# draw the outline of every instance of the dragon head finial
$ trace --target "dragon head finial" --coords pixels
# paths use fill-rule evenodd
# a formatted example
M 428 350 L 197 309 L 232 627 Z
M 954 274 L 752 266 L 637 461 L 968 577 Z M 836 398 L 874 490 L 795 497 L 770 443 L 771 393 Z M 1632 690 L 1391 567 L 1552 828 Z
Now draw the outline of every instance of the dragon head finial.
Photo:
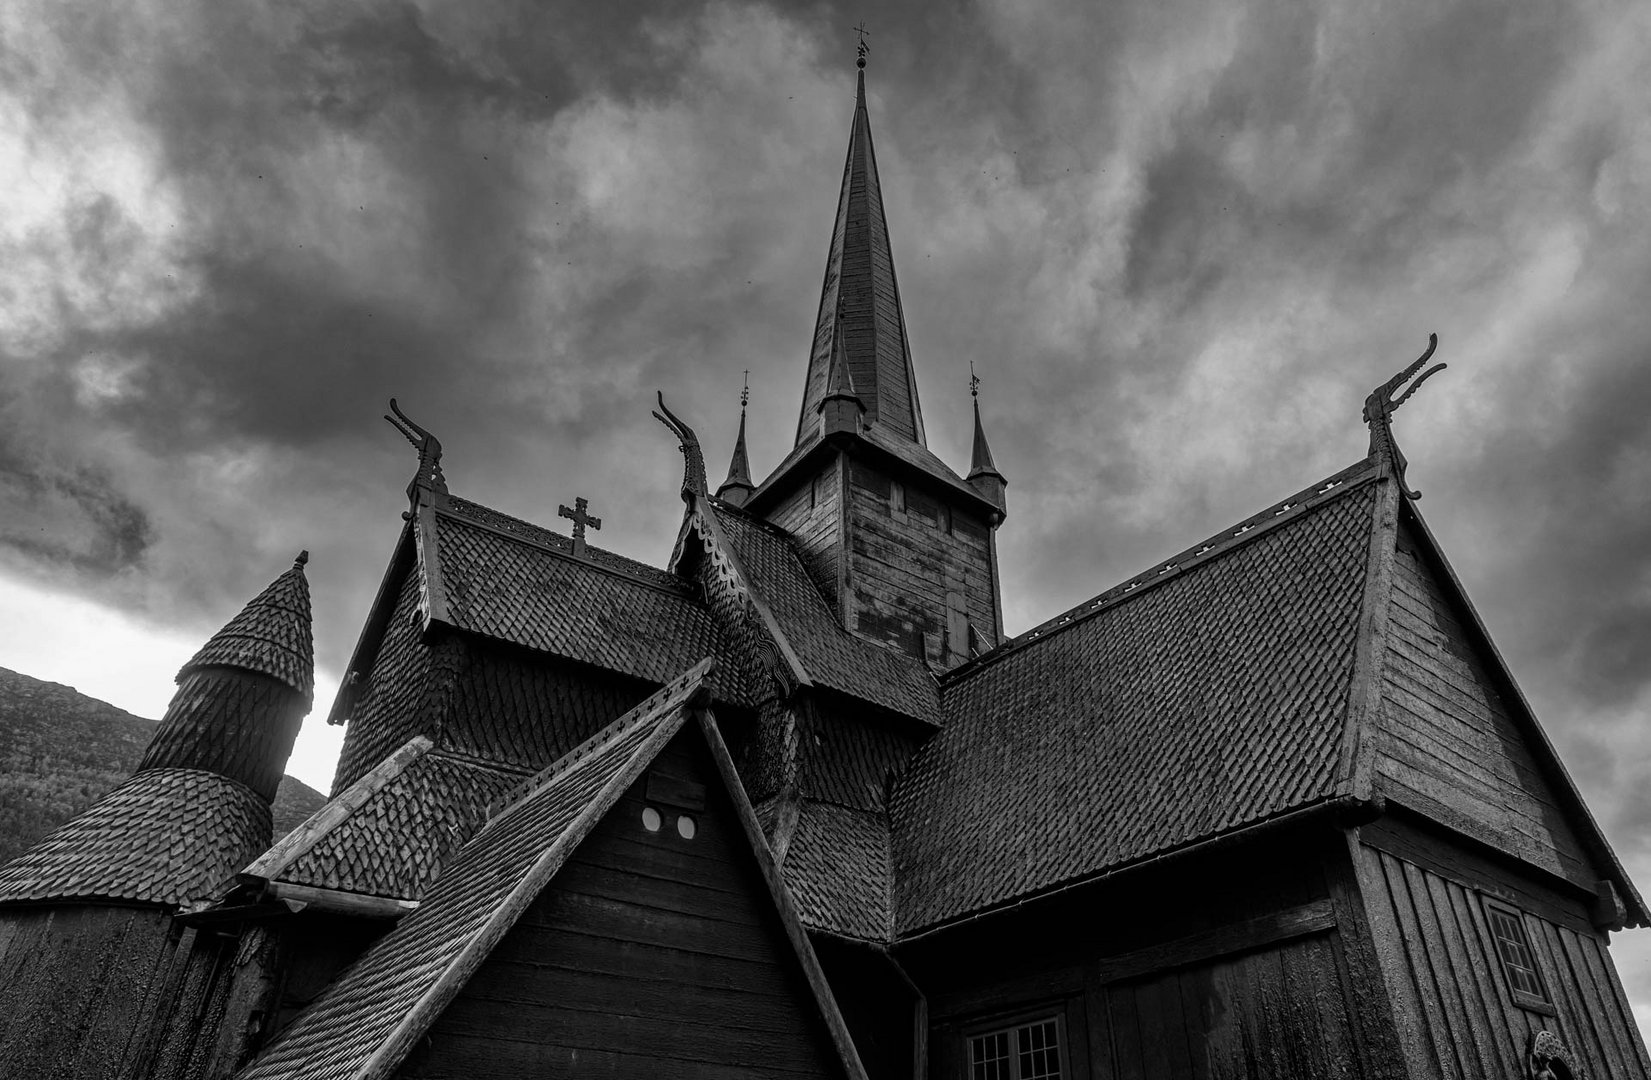
M 691 428 L 672 413 L 665 404 L 662 392 L 657 392 L 658 408 L 652 415 L 662 423 L 678 437 L 681 451 L 684 457 L 685 470 L 682 488 L 683 501 L 691 501 L 696 497 L 703 498 L 709 493 L 702 451 L 697 437 Z
M 1407 462 L 1393 438 L 1391 426 L 1391 416 L 1431 376 L 1448 366 L 1444 363 L 1436 364 L 1416 378 L 1404 392 L 1395 398 L 1395 394 L 1433 356 L 1438 344 L 1438 334 L 1430 334 L 1429 346 L 1417 360 L 1371 392 L 1365 402 L 1362 415 L 1371 432 L 1369 455 L 1373 457 L 1385 456 L 1392 462 L 1401 491 L 1407 499 L 1417 500 L 1422 494 L 1408 487 L 1405 481 Z
M 399 407 L 395 398 L 390 398 L 390 408 L 393 415 L 386 413 L 385 418 L 400 432 L 419 453 L 418 470 L 408 488 L 409 498 L 416 498 L 416 491 L 422 487 L 446 495 L 447 489 L 441 466 L 442 447 L 440 441 L 431 433 L 406 416 Z

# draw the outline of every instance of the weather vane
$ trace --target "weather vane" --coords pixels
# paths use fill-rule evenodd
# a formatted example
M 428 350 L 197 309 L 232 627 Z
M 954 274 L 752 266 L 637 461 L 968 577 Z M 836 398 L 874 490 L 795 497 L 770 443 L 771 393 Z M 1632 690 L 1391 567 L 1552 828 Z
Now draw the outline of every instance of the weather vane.
M 970 388 L 971 396 L 978 399 L 980 381 L 975 372 L 974 362 L 970 360 Z
M 869 48 L 866 38 L 870 35 L 863 20 L 859 24 L 851 29 L 858 35 L 857 52 L 857 67 L 863 69 L 866 65 Z
M 745 411 L 749 398 L 749 377 L 750 369 L 744 369 L 744 384 L 740 398 L 742 413 Z

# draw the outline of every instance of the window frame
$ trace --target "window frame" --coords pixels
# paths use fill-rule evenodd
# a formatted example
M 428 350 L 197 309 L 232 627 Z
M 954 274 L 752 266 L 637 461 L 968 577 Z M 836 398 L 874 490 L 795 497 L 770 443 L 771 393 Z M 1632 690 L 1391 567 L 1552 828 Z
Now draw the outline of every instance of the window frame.
M 1526 923 L 1523 911 L 1503 900 L 1481 893 L 1480 898 L 1491 950 L 1503 985 L 1509 997 L 1516 1006 L 1550 1016 L 1557 1015 L 1552 992 L 1539 960 Z M 1518 932 L 1520 940 L 1516 943 L 1529 959 L 1529 970 L 1541 993 L 1536 995 L 1516 985 L 1513 972 L 1514 966 L 1503 953 L 1502 944 L 1506 939 L 1497 931 L 1497 917 L 1508 920 Z
M 1064 1003 L 1052 1002 L 1042 1006 L 986 1016 L 965 1024 L 959 1032 L 962 1046 L 961 1061 L 965 1080 L 973 1080 L 972 1040 L 1004 1032 L 1010 1035 L 1009 1080 L 1020 1080 L 1018 1046 L 1014 1037 L 1020 1030 L 1036 1024 L 1054 1023 L 1056 1060 L 1060 1080 L 1067 1080 L 1073 1076 L 1069 1049 Z

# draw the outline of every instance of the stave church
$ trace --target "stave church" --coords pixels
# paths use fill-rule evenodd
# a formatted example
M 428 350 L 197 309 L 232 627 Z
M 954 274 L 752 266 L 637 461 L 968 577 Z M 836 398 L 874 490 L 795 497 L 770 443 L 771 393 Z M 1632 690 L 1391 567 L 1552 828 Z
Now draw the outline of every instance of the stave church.
M 135 774 L 0 871 L 0 1076 L 140 1080 L 637 1077 L 1019 1080 L 1651 1077 L 1651 1065 L 1608 950 L 1608 934 L 1651 919 L 1420 514 L 1391 425 L 1433 350 L 1375 389 L 1365 404 L 1370 453 L 1330 476 L 1282 478 L 1278 501 L 1013 639 L 1004 635 L 996 538 L 1010 505 L 976 402 L 971 461 L 958 471 L 928 450 L 871 137 L 862 52 L 844 171 L 790 452 L 758 482 L 746 456 L 743 415 L 727 477 L 713 488 L 694 429 L 659 400 L 657 415 L 682 450 L 681 525 L 662 568 L 604 552 L 582 499 L 551 530 L 450 491 L 438 437 L 393 406 L 392 421 L 419 455 L 399 533 L 385 522 L 387 567 L 326 722 L 347 728 L 330 802 L 289 835 L 271 836 L 270 802 L 313 692 L 310 600 L 302 555 L 180 670 L 176 694 Z

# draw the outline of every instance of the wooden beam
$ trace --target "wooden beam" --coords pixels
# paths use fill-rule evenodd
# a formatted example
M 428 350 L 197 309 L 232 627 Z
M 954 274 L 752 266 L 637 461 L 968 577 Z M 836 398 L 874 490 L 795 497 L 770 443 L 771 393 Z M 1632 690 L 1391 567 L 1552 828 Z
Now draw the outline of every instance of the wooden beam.
M 1293 939 L 1327 931 L 1338 924 L 1331 900 L 1322 899 L 1244 922 L 1221 927 L 1101 960 L 1091 969 L 1096 982 L 1107 984 L 1170 969 L 1198 964 Z
M 278 900 L 302 904 L 304 909 L 319 910 L 370 918 L 398 918 L 419 908 L 419 902 L 390 897 L 328 889 L 282 882 L 271 882 L 266 888 L 266 895 Z

